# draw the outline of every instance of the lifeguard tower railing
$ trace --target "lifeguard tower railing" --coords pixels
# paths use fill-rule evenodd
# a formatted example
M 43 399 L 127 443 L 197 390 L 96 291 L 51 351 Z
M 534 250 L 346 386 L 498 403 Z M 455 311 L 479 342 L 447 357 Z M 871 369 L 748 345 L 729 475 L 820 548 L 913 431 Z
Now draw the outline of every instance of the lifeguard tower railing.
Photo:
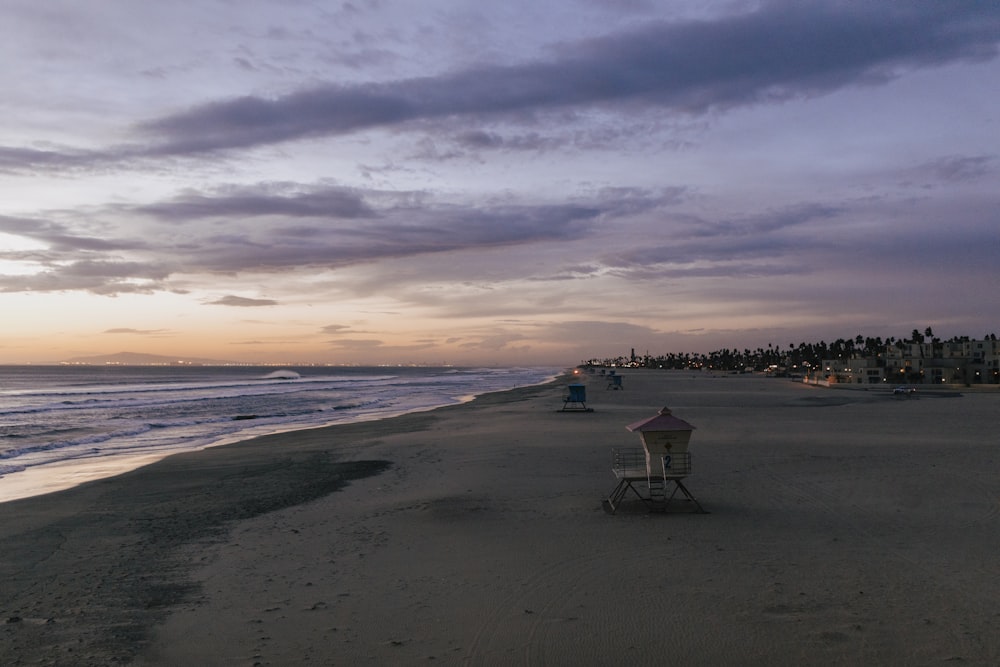
M 603 503 L 606 511 L 614 514 L 630 492 L 639 500 L 646 504 L 651 511 L 666 511 L 672 502 L 691 502 L 695 512 L 705 513 L 705 511 L 681 481 L 691 473 L 691 452 L 668 453 L 659 457 L 658 465 L 649 465 L 645 448 L 612 448 L 612 471 L 618 482 L 609 496 Z M 682 497 L 676 497 L 679 491 Z

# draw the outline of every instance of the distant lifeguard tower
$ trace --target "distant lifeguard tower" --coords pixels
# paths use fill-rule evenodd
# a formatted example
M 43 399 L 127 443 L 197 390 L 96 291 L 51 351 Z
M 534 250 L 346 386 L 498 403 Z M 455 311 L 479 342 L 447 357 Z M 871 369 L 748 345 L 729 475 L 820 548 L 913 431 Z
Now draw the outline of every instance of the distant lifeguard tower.
M 706 512 L 681 481 L 691 473 L 691 455 L 688 449 L 691 434 L 695 427 L 683 420 L 673 416 L 671 410 L 665 407 L 652 417 L 630 424 L 626 428 L 630 431 L 639 433 L 643 448 L 613 448 L 612 453 L 612 472 L 619 481 L 609 496 L 603 503 L 605 510 L 614 514 L 630 490 L 653 511 L 666 511 L 674 501 L 691 503 L 690 508 L 699 513 Z M 682 497 L 676 498 L 679 491 Z
M 564 398 L 564 405 L 560 412 L 593 412 L 593 409 L 586 406 L 586 386 L 582 384 L 571 384 L 567 386 L 568 394 Z

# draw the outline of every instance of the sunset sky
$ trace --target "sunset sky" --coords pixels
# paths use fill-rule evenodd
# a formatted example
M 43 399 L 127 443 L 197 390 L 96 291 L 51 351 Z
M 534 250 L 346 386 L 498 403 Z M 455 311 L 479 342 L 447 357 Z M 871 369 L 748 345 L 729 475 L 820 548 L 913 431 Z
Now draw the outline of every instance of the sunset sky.
M 864 335 L 897 336 L 930 326 L 938 336 L 1000 334 L 1000 4 L 992 2 L 731 2 L 628 0 L 434 0 L 270 1 L 0 0 L 0 313 L 0 363 L 42 362 L 125 351 L 258 362 L 564 364 L 630 352 L 702 352 Z

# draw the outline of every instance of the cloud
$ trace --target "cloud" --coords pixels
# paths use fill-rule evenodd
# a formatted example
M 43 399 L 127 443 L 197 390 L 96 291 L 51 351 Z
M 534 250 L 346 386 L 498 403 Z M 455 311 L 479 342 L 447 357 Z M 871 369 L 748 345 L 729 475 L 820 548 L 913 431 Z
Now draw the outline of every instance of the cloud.
M 56 146 L 45 149 L 28 148 L 9 146 L 0 146 L 0 173 L 19 174 L 46 173 L 57 171 L 68 172 L 72 174 L 133 167 L 140 164 L 149 169 L 150 147 L 144 144 L 121 144 L 98 150 L 86 150 L 63 146 Z M 158 154 L 159 164 L 154 168 L 161 169 L 169 162 L 168 156 Z
M 33 239 L 58 250 L 71 250 L 75 249 L 90 250 L 112 250 L 133 246 L 119 241 L 111 241 L 94 236 L 82 236 L 77 232 L 71 232 L 69 226 L 56 223 L 50 220 L 38 217 L 31 218 L 0 215 L 0 231 L 15 235 Z
M 149 294 L 162 289 L 161 282 L 170 275 L 170 270 L 156 262 L 121 261 L 115 260 L 80 260 L 52 266 L 31 275 L 0 275 L 0 292 L 49 292 L 82 290 L 104 295 L 113 295 L 127 293 Z
M 819 203 L 806 203 L 768 211 L 755 215 L 703 225 L 698 232 L 699 237 L 740 236 L 752 236 L 793 229 L 809 225 L 819 221 L 829 221 L 843 211 L 842 207 Z
M 987 222 L 995 217 L 995 198 L 942 191 L 938 201 L 867 200 L 799 203 L 735 217 L 685 212 L 699 201 L 683 189 L 606 188 L 562 204 L 513 203 L 506 199 L 465 204 L 439 202 L 428 195 L 263 182 L 260 188 L 224 186 L 205 191 L 190 190 L 138 208 L 116 204 L 91 211 L 87 217 L 93 232 L 71 232 L 67 224 L 45 218 L 0 217 L 0 230 L 43 242 L 47 248 L 0 253 L 0 260 L 22 263 L 24 273 L 0 277 L 0 292 L 86 291 L 105 295 L 175 291 L 204 276 L 294 275 L 372 265 L 338 277 L 337 289 L 344 295 L 367 296 L 391 290 L 397 300 L 454 313 L 560 312 L 575 305 L 573 296 L 557 303 L 549 293 L 533 297 L 530 309 L 519 291 L 508 289 L 516 282 L 558 281 L 561 286 L 550 294 L 572 295 L 613 279 L 621 281 L 661 281 L 771 278 L 847 270 L 877 272 L 905 271 L 915 265 L 939 266 L 945 257 L 972 272 L 995 262 L 995 239 Z M 324 209 L 318 201 L 340 202 L 345 191 L 349 196 L 348 214 L 364 209 L 369 217 L 340 219 L 338 208 Z M 255 192 L 267 211 L 289 211 L 260 217 L 242 215 L 247 196 Z M 277 305 L 278 301 L 230 296 L 212 303 L 240 307 Z M 343 338 L 349 327 L 331 324 L 323 333 Z M 518 248 L 516 253 L 495 252 L 503 248 Z M 447 261 L 427 257 L 448 254 Z
M 558 341 L 565 346 L 567 354 L 580 360 L 592 357 L 594 350 L 615 350 L 619 353 L 629 353 L 629 346 L 637 346 L 636 353 L 641 355 L 649 345 L 650 351 L 658 351 L 670 350 L 669 344 L 670 336 L 678 333 L 665 331 L 649 326 L 631 323 L 613 314 L 609 313 L 605 319 L 569 319 L 564 321 L 543 323 L 532 332 L 532 338 Z
M 319 217 L 324 218 L 352 219 L 374 217 L 375 213 L 358 192 L 347 188 L 327 187 L 303 190 L 302 185 L 289 183 L 260 183 L 251 187 L 247 186 L 224 188 L 214 193 L 190 191 L 169 200 L 135 208 L 135 212 L 144 213 L 165 220 L 184 221 L 215 217 L 243 216 L 251 217 L 280 216 L 286 218 Z
M 277 301 L 269 299 L 254 299 L 230 295 L 228 295 L 214 301 L 208 302 L 208 305 L 219 305 L 239 307 L 260 307 L 278 305 Z
M 93 153 L 77 151 L 70 148 L 61 148 L 57 150 L 47 150 L 4 146 L 0 146 L 0 172 L 17 172 L 32 168 L 44 168 L 49 167 L 68 168 L 79 164 L 86 165 L 92 164 L 97 161 Z
M 951 183 L 973 181 L 996 171 L 997 157 L 989 155 L 978 155 L 972 156 L 955 155 L 939 158 L 923 166 L 940 180 Z
M 459 133 L 453 137 L 454 143 L 464 149 L 477 151 L 490 150 L 523 151 L 540 151 L 560 147 L 563 142 L 535 132 L 502 134 L 495 132 L 488 132 L 480 129 L 476 129 Z
M 983 60 L 995 57 L 1000 26 L 1000 10 L 988 3 L 839 3 L 833 2 L 768 2 L 755 11 L 708 21 L 656 22 L 625 32 L 563 46 L 552 60 L 512 66 L 481 66 L 439 76 L 357 85 L 325 84 L 272 98 L 249 96 L 213 102 L 139 124 L 136 132 L 152 142 L 149 154 L 188 154 L 258 146 L 313 137 L 345 134 L 372 128 L 448 118 L 510 118 L 529 112 L 621 103 L 696 114 L 712 110 L 828 93 L 846 86 L 882 83 L 909 69 L 937 66 L 960 60 Z M 482 132 L 464 135 L 465 142 L 487 147 L 498 145 L 498 136 Z
M 172 289 L 169 279 L 176 275 L 268 273 L 319 267 L 330 269 L 382 260 L 476 249 L 584 239 L 600 222 L 670 204 L 678 199 L 677 191 L 607 190 L 594 198 L 570 200 L 558 204 L 497 202 L 441 203 L 419 193 L 347 189 L 334 186 L 263 183 L 258 186 L 222 186 L 209 191 L 189 190 L 161 201 L 138 206 L 112 204 L 90 211 L 82 223 L 78 213 L 54 211 L 48 217 L 24 218 L 0 215 L 0 231 L 35 241 L 44 247 L 0 253 L 0 258 L 35 266 L 34 275 L 0 276 L 0 291 L 57 291 L 79 289 L 104 294 Z M 93 228 L 94 234 L 85 233 L 83 225 Z M 70 223 L 82 226 L 71 232 Z M 54 219 L 65 216 L 66 224 Z
M 826 94 L 848 86 L 881 84 L 908 71 L 962 61 L 980 61 L 995 58 L 1000 27 L 1000 10 L 993 3 L 949 2 L 887 3 L 813 2 L 795 1 L 765 2 L 752 11 L 704 20 L 650 21 L 629 30 L 553 47 L 550 59 L 512 65 L 480 65 L 434 76 L 358 84 L 323 83 L 278 96 L 249 95 L 213 101 L 142 122 L 134 126 L 135 142 L 89 151 L 57 146 L 44 148 L 0 147 L 0 171 L 69 169 L 249 148 L 311 138 L 344 135 L 375 128 L 420 128 L 432 123 L 464 121 L 471 128 L 455 133 L 456 145 L 473 150 L 496 149 L 533 150 L 553 145 L 533 132 L 502 134 L 479 127 L 490 120 L 531 125 L 539 114 L 601 108 L 625 112 L 648 109 L 684 115 Z M 189 211 L 208 210 L 189 200 Z
M 310 227 L 289 226 L 279 221 L 267 226 L 243 227 L 239 221 L 231 221 L 232 233 L 209 235 L 176 251 L 188 271 L 219 272 L 268 272 L 309 267 L 333 268 L 385 259 L 458 251 L 472 248 L 491 247 L 578 238 L 586 234 L 591 224 L 608 211 L 600 207 L 581 204 L 556 205 L 510 205 L 475 207 L 457 205 L 389 208 L 381 211 L 379 217 L 368 224 L 341 224 L 335 220 L 318 221 Z
M 807 244 L 813 248 L 825 243 L 826 231 L 833 220 L 845 211 L 843 207 L 808 202 L 741 218 L 714 220 L 698 218 L 683 218 L 673 231 L 660 236 L 667 241 L 653 242 L 603 256 L 600 260 L 618 276 L 634 279 L 728 276 L 737 277 L 798 274 L 808 271 L 805 260 L 794 258 L 804 252 L 803 246 Z
M 158 336 L 170 333 L 168 330 L 162 329 L 146 329 L 148 330 L 129 328 L 112 328 L 103 331 L 104 334 L 124 334 L 133 335 Z
M 371 350 L 377 348 L 382 348 L 384 344 L 383 341 L 374 339 L 338 339 L 331 345 L 336 349 L 343 351 L 349 350 L 356 351 L 362 351 Z

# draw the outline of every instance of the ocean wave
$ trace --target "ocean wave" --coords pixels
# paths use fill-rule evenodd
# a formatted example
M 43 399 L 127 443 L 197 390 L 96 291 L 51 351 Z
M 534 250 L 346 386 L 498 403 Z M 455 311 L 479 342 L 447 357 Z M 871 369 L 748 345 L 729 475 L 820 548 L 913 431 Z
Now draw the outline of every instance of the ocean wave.
M 148 432 L 151 428 L 145 424 L 138 427 L 116 431 L 99 433 L 84 437 L 61 441 L 52 441 L 31 446 L 10 448 L 0 453 L 0 459 L 10 459 L 29 454 L 35 454 L 43 452 L 52 452 L 84 446 L 89 447 L 107 442 L 114 439 L 132 437 Z
M 552 374 L 538 369 L 403 369 L 397 372 L 350 370 L 341 375 L 328 374 L 293 377 L 267 377 L 280 370 L 234 378 L 224 370 L 203 370 L 197 381 L 181 370 L 111 371 L 106 385 L 83 384 L 79 371 L 68 371 L 66 375 L 46 378 L 48 386 L 33 386 L 25 379 L 30 372 L 18 368 L 20 384 L 5 383 L 0 369 L 0 386 L 15 387 L 0 392 L 0 416 L 7 430 L 0 429 L 0 470 L 14 471 L 61 461 L 109 456 L 187 451 L 279 431 L 382 418 L 452 404 L 477 395 L 543 381 Z
M 287 370 L 280 370 L 269 373 L 261 378 L 263 380 L 297 380 L 301 379 L 301 375 L 295 371 Z
M 27 397 L 57 399 L 63 398 L 68 402 L 82 402 L 69 400 L 78 397 L 95 397 L 124 394 L 175 393 L 228 390 L 226 389 L 244 390 L 248 396 L 273 391 L 276 385 L 287 387 L 294 391 L 294 384 L 329 384 L 333 386 L 371 382 L 375 383 L 393 380 L 397 375 L 347 376 L 302 376 L 297 374 L 296 383 L 264 383 L 260 380 L 273 379 L 294 379 L 290 378 L 265 376 L 235 380 L 204 382 L 173 382 L 126 384 L 90 385 L 74 387 L 61 387 L 54 389 L 34 389 L 4 390 L 0 395 L 12 397 Z M 293 371 L 277 371 L 274 373 L 296 373 Z M 233 396 L 242 395 L 238 390 Z
M 0 453 L 0 460 L 11 459 L 26 455 L 48 452 L 54 454 L 64 451 L 68 454 L 59 458 L 74 458 L 68 451 L 82 447 L 92 447 L 146 435 L 153 431 L 170 432 L 172 436 L 160 437 L 161 443 L 171 447 L 187 438 L 195 438 L 203 444 L 228 436 L 243 429 L 230 427 L 233 421 L 255 421 L 254 427 L 261 424 L 279 425 L 301 423 L 305 426 L 327 423 L 328 419 L 322 416 L 329 413 L 356 410 L 377 406 L 381 401 L 375 399 L 366 401 L 358 401 L 315 408 L 264 413 L 247 413 L 227 415 L 219 414 L 201 418 L 187 418 L 142 422 L 128 428 L 100 432 L 77 438 L 55 439 L 33 445 L 8 447 Z M 35 433 L 30 436 L 36 439 L 43 437 L 53 438 L 61 432 L 77 430 L 78 429 L 54 429 L 42 434 Z M 22 440 L 26 435 L 9 435 L 4 438 L 9 446 L 14 439 Z M 137 447 L 139 443 L 123 442 L 121 448 Z M 143 441 L 142 446 L 149 447 L 151 443 Z M 312 416 L 320 419 L 309 420 Z
M 313 392 L 325 388 L 318 385 L 310 386 L 300 386 L 291 382 L 283 382 L 279 384 L 255 385 L 219 385 L 198 388 L 201 394 L 194 393 L 190 388 L 162 389 L 156 392 L 105 392 L 100 399 L 90 398 L 80 401 L 64 401 L 6 407 L 0 407 L 0 416 L 33 415 L 50 412 L 82 411 L 99 409 L 104 410 L 117 410 L 144 407 L 163 407 L 198 401 L 217 401 L 230 399 L 278 397 L 296 393 Z M 240 391 L 221 392 L 220 389 L 231 389 L 240 387 Z M 338 384 L 330 384 L 329 389 L 340 389 Z

